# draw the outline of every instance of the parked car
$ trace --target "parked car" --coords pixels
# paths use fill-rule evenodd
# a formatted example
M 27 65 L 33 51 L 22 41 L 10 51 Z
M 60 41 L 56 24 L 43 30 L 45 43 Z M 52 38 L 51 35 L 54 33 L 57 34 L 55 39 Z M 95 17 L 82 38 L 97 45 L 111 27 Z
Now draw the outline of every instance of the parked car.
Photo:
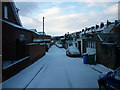
M 77 47 L 73 46 L 69 46 L 66 50 L 66 55 L 72 57 L 79 57 L 80 56 L 80 52 Z
M 108 89 L 112 90 L 110 89 L 115 90 L 120 90 L 120 66 L 119 68 L 112 72 L 108 72 L 107 74 L 103 74 L 99 76 L 98 82 L 99 86 L 99 89 L 101 90 L 105 89 L 103 90 L 110 90 Z

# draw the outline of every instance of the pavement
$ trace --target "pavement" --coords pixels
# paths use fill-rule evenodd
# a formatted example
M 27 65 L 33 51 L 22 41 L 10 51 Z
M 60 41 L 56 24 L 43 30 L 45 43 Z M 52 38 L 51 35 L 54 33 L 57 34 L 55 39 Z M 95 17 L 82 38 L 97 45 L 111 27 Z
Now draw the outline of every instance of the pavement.
M 100 74 L 100 73 L 104 73 L 109 71 L 110 69 L 107 68 L 102 65 L 99 64 L 95 65 L 83 64 L 83 58 L 73 58 L 66 56 L 64 48 L 59 48 L 55 46 L 52 46 L 46 55 L 40 59 L 30 66 L 26 68 L 19 73 L 9 79 L 4 82 L 3 83 L 3 88 L 40 88 L 98 88 L 98 84 L 97 81 Z
M 100 73 L 104 74 L 111 71 L 115 71 L 107 67 L 104 67 L 106 66 L 99 64 L 95 64 L 97 65 L 90 65 L 90 67 L 96 71 L 98 71 Z

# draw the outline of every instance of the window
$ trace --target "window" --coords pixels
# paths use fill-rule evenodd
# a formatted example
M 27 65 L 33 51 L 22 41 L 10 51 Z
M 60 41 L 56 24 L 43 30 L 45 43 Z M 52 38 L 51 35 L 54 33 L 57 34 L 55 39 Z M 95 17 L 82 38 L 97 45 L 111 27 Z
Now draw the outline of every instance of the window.
M 4 6 L 4 18 L 8 19 L 8 7 L 6 6 Z
M 87 43 L 87 47 L 90 48 L 96 48 L 96 42 L 94 41 L 88 41 Z
M 19 41 L 21 41 L 21 42 L 26 40 L 25 35 L 19 34 Z

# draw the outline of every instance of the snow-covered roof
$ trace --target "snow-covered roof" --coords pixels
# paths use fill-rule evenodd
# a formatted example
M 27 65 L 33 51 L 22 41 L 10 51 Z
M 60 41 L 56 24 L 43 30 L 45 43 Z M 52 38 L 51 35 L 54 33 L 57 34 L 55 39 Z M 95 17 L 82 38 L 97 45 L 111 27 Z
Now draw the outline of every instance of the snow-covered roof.
M 39 33 L 35 30 L 37 29 L 31 29 L 29 30 L 39 35 Z
M 46 35 L 45 31 L 44 33 L 42 32 L 38 32 L 40 36 L 41 35 Z
M 101 29 L 100 27 L 95 30 L 95 31 L 99 32 L 100 31 L 104 31 L 107 26 L 107 24 L 105 24 Z
M 82 32 L 81 33 L 81 34 L 85 34 L 85 31 L 84 31 Z
M 51 41 L 51 39 L 34 39 L 33 42 L 37 42 L 46 41 Z
M 96 27 L 92 28 L 92 27 L 89 29 L 83 31 L 79 34 L 82 35 L 87 33 L 91 34 L 89 33 L 97 32 L 101 32 L 105 33 L 108 32 L 108 33 L 115 27 L 120 27 L 120 20 L 119 18 L 118 23 L 119 24 L 115 25 L 115 22 L 111 23 L 108 27 L 106 23 L 102 28 L 101 28 L 99 25 L 97 29 Z
M 65 40 L 65 38 L 61 38 L 61 40 Z
M 19 17 L 17 10 L 17 9 L 14 2 L 12 2 L 14 1 L 10 2 L 12 10 L 13 10 L 13 13 L 18 24 L 20 24 L 22 27 L 22 24 Z
M 107 27 L 105 28 L 103 32 L 106 33 L 108 33 L 114 28 L 115 24 L 113 24 L 115 23 L 111 24 Z
M 0 19 L 0 21 L 1 21 L 10 25 L 14 27 L 22 29 L 33 32 L 39 35 L 39 33 L 34 31 L 33 29 L 28 29 L 19 25 L 9 22 L 5 20 Z
M 120 27 L 120 23 L 116 25 L 116 27 Z
M 85 32 L 87 33 L 92 33 L 93 29 L 91 27 L 90 29 Z

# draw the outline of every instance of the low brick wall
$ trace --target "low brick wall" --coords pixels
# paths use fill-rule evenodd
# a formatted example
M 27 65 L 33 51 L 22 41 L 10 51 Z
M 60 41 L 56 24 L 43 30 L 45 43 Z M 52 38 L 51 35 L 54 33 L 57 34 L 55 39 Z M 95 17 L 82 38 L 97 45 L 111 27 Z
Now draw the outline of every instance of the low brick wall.
M 41 45 L 37 43 L 29 43 L 31 44 L 27 44 L 27 53 L 29 57 L 30 55 L 30 64 L 34 63 L 34 62 L 40 58 L 45 55 L 46 50 L 46 46 L 45 45 Z
M 29 62 L 28 64 L 29 60 L 29 56 L 27 57 L 26 57 L 22 59 L 21 59 L 14 63 L 5 68 L 3 68 L 2 73 L 2 81 L 4 81 L 8 79 L 18 73 L 25 68 L 29 66 Z
M 27 67 L 32 64 L 40 58 L 45 55 L 46 50 L 46 46 L 45 45 L 41 45 L 37 43 L 30 43 L 26 45 L 27 49 L 26 47 L 27 51 L 27 53 L 28 57 L 26 57 L 17 61 L 14 63 L 4 68 L 3 67 L 2 74 L 2 81 L 4 81 L 8 79 L 18 73 L 22 70 L 26 68 Z

